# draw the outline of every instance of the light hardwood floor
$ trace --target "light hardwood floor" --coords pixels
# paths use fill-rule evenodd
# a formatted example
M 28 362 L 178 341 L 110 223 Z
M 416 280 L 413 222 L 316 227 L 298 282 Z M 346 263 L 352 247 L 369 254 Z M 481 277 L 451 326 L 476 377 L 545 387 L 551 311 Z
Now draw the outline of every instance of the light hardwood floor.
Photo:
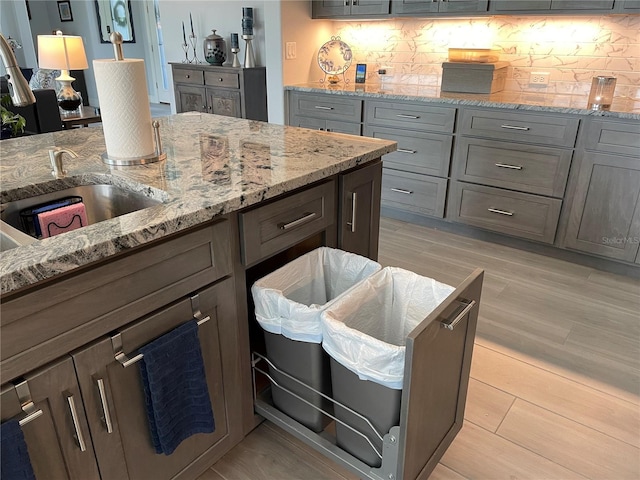
M 383 218 L 381 225 L 380 263 L 409 269 L 455 286 L 477 266 L 486 270 L 465 417 L 465 425 L 430 478 L 434 480 L 555 479 L 640 480 L 640 281 L 610 274 L 551 258 L 440 231 Z M 325 459 L 274 425 L 265 422 L 202 476 L 200 480 L 309 480 L 358 478 Z

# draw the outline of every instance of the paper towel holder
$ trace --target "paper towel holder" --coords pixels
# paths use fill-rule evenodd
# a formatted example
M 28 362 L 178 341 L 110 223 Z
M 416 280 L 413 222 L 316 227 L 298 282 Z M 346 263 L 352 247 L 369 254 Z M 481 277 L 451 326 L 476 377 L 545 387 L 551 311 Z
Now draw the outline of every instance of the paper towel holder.
M 160 122 L 154 119 L 152 126 L 154 130 L 155 148 L 155 152 L 147 156 L 130 158 L 113 158 L 108 156 L 108 152 L 101 154 L 102 161 L 108 165 L 119 166 L 128 166 L 141 165 L 159 162 L 167 158 L 166 151 L 163 151 L 161 139 L 159 131 Z

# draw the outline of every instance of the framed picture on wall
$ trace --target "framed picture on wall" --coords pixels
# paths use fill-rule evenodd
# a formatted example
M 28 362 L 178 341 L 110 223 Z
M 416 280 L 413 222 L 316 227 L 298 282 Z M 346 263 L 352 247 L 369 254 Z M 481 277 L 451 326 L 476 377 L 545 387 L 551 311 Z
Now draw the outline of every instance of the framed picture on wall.
M 57 1 L 60 19 L 60 20 L 64 22 L 69 21 L 73 21 L 73 17 L 69 0 Z

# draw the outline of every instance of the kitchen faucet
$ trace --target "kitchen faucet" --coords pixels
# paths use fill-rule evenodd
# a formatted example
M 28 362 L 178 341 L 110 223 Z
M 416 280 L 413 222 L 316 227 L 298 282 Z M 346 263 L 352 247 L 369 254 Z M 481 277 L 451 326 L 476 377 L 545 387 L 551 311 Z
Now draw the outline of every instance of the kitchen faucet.
M 22 107 L 36 103 L 35 97 L 22 73 L 18 67 L 16 58 L 11 48 L 3 35 L 0 32 L 0 55 L 7 71 L 6 77 L 8 82 L 8 87 L 12 102 L 14 106 Z

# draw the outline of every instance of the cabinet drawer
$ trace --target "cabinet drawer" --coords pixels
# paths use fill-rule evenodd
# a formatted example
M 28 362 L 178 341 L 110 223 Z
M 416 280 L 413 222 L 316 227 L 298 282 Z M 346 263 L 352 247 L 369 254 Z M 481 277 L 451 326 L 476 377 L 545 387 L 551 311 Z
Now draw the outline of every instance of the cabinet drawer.
M 290 120 L 290 125 L 293 126 L 318 130 L 355 135 L 360 136 L 362 125 L 359 123 L 354 123 L 335 120 L 326 120 L 317 118 L 294 116 Z
M 640 122 L 626 122 L 598 119 L 589 119 L 583 134 L 585 149 L 598 151 L 606 153 L 616 153 L 636 156 L 640 155 Z
M 204 85 L 204 80 L 203 71 L 201 70 L 190 69 L 176 68 L 174 66 L 173 75 L 173 79 L 175 83 L 191 84 L 198 85 Z
M 298 243 L 308 237 L 324 230 L 335 222 L 336 211 L 335 206 L 336 187 L 333 180 L 314 187 L 310 188 L 240 214 L 241 244 L 242 257 L 244 265 L 250 265 L 273 254 L 286 249 Z
M 456 179 L 549 196 L 562 197 L 565 190 L 569 169 L 571 162 L 572 150 L 468 138 L 459 138 L 456 145 L 455 166 Z
M 519 237 L 535 240 L 546 243 L 553 243 L 555 237 L 561 205 L 561 200 L 495 188 L 468 184 L 461 182 L 454 182 L 452 195 L 453 205 L 451 219 L 460 222 Z
M 473 109 L 464 109 L 461 117 L 459 133 L 470 135 L 532 143 L 541 143 L 546 145 L 574 147 L 579 123 L 577 118 L 564 117 L 542 114 L 519 113 Z
M 292 117 L 296 115 L 307 116 L 324 119 L 347 121 L 359 123 L 362 121 L 362 100 L 349 98 L 345 96 L 329 95 L 311 95 L 292 92 L 290 99 L 290 113 Z
M 218 72 L 204 71 L 204 81 L 207 86 L 214 86 L 230 88 L 239 88 L 240 84 L 239 78 L 239 74 L 235 73 L 222 72 Z
M 404 103 L 380 101 L 367 101 L 365 108 L 365 117 L 367 126 L 374 125 L 386 127 L 390 127 L 403 128 L 420 131 L 427 131 L 445 133 L 452 133 L 454 126 L 456 109 L 447 107 L 435 106 L 413 103 Z
M 402 130 L 390 129 L 379 127 L 367 127 L 364 134 L 370 137 L 391 140 L 398 142 L 398 150 L 384 156 L 384 167 L 392 168 L 410 172 L 446 177 L 449 171 L 453 137 L 448 135 L 423 133 L 419 134 Z
M 383 172 L 382 185 L 382 205 L 410 212 L 442 218 L 444 214 L 444 209 L 447 185 L 447 179 L 393 170 L 385 168 Z
M 52 284 L 32 291 L 2 303 L 1 371 L 3 378 L 10 379 L 18 372 L 24 361 L 32 368 L 39 366 L 112 330 L 151 312 L 215 280 L 231 273 L 229 221 L 223 220 L 209 226 L 138 251 L 116 257 L 96 267 L 90 268 Z

